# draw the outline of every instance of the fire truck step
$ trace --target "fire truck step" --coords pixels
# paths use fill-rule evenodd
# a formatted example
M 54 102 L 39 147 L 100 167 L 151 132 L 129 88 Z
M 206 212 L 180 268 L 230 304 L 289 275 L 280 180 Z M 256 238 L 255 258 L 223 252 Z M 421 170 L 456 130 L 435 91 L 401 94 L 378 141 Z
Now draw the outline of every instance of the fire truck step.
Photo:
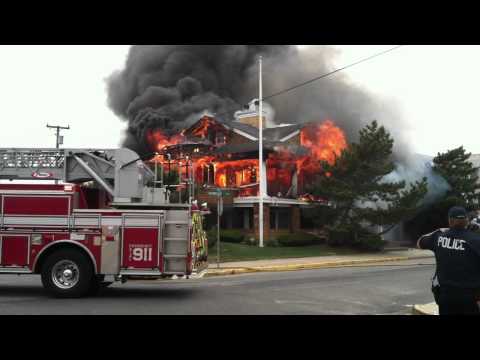
M 125 276 L 127 275 L 132 276 L 158 276 L 162 275 L 162 273 L 158 271 L 150 271 L 132 270 L 122 270 L 121 272 L 120 270 L 120 275 Z
M 4 273 L 19 274 L 30 274 L 33 272 L 28 268 L 24 268 L 4 267 L 0 267 L 0 273 Z

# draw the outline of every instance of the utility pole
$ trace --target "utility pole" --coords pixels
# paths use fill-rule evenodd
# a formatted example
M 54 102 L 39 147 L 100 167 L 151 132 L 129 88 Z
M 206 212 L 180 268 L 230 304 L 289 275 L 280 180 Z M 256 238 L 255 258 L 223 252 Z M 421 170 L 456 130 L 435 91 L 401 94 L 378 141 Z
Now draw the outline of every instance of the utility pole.
M 264 178 L 263 169 L 263 98 L 262 69 L 262 58 L 260 55 L 259 60 L 259 247 L 262 248 L 264 247 L 264 220 L 263 197 L 264 193 L 263 184 L 263 176 Z
M 70 129 L 69 125 L 68 127 L 56 126 L 51 126 L 47 124 L 47 128 L 51 128 L 56 129 L 56 149 L 59 149 L 59 145 L 62 145 L 63 143 L 63 136 L 60 136 L 60 131 L 61 129 L 65 130 L 69 130 Z
M 63 144 L 63 136 L 60 136 L 60 130 L 68 130 L 70 129 L 69 125 L 68 127 L 56 126 L 51 126 L 47 124 L 47 128 L 51 128 L 56 129 L 56 149 L 59 149 L 59 146 Z M 58 180 L 55 180 L 55 184 L 58 184 Z

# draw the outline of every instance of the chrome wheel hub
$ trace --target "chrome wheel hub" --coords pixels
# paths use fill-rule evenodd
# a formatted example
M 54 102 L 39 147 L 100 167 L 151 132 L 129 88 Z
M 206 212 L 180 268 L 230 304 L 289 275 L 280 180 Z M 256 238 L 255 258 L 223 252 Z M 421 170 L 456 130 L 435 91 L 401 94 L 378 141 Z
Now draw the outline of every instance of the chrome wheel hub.
M 69 260 L 61 260 L 53 266 L 52 271 L 52 280 L 56 286 L 62 289 L 70 289 L 74 287 L 78 283 L 79 279 L 79 269 L 77 265 L 73 262 Z

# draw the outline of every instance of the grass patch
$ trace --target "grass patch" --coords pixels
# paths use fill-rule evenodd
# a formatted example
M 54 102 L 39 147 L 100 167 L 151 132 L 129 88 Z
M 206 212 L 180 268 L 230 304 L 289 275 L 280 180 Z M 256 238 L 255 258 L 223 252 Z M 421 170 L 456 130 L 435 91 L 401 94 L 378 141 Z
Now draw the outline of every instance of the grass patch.
M 316 256 L 346 255 L 357 254 L 360 252 L 353 249 L 345 248 L 335 248 L 324 245 L 318 245 L 298 247 L 268 247 L 260 248 L 257 246 L 253 246 L 241 244 L 227 243 L 221 243 L 220 262 L 227 262 L 276 259 L 289 258 L 318 257 Z M 217 259 L 217 250 L 216 245 L 209 249 L 208 257 L 210 263 L 215 263 Z

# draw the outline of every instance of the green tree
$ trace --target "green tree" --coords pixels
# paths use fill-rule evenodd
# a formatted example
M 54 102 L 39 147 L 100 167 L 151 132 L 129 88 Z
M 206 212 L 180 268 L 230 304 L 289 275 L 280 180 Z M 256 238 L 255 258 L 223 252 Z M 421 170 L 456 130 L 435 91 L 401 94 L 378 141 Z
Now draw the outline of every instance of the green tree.
M 439 153 L 433 160 L 434 165 L 433 170 L 442 176 L 448 183 L 450 187 L 443 201 L 448 200 L 449 204 L 453 202 L 458 205 L 462 205 L 471 210 L 478 209 L 479 197 L 478 191 L 480 187 L 478 172 L 479 167 L 474 167 L 469 160 L 471 153 L 467 153 L 461 145 L 460 147 L 448 151 L 444 153 Z
M 334 164 L 322 163 L 322 170 L 311 190 L 316 195 L 327 199 L 334 204 L 334 224 L 330 227 L 334 230 L 347 231 L 358 241 L 358 236 L 375 233 L 372 229 L 375 225 L 384 229 L 375 235 L 381 235 L 387 232 L 406 217 L 414 213 L 427 192 L 427 179 L 425 178 L 412 184 L 407 187 L 405 181 L 393 182 L 387 182 L 384 177 L 396 169 L 392 159 L 393 139 L 383 126 L 379 126 L 375 120 L 360 131 L 358 143 L 353 143 L 339 155 Z
M 461 147 L 446 151 L 445 153 L 438 153 L 433 160 L 433 171 L 443 177 L 449 185 L 449 189 L 444 196 L 434 203 L 426 206 L 410 220 L 406 222 L 405 227 L 406 232 L 414 242 L 421 235 L 442 227 L 448 227 L 447 212 L 453 206 L 460 205 L 470 210 L 477 210 L 479 207 L 479 197 L 478 190 L 480 187 L 478 173 L 478 169 L 469 160 L 471 154 L 466 152 L 462 145 Z

